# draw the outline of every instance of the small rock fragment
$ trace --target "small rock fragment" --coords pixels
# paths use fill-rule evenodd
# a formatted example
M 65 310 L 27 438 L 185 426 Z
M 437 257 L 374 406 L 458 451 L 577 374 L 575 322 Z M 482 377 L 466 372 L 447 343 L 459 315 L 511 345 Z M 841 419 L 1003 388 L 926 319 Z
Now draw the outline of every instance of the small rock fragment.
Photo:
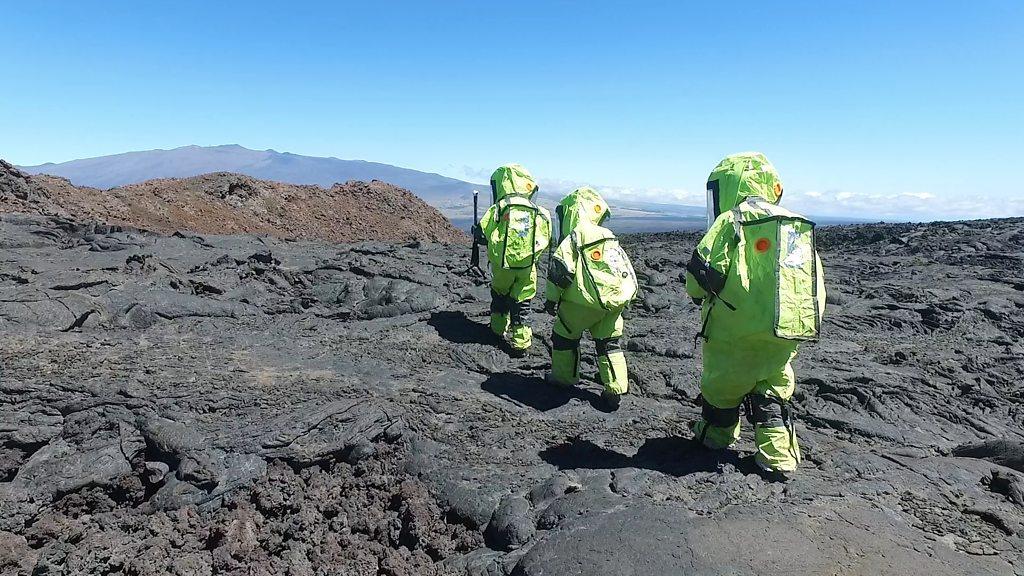
M 529 502 L 520 495 L 510 494 L 502 498 L 489 523 L 484 535 L 486 544 L 493 549 L 509 551 L 519 548 L 534 536 L 536 529 Z

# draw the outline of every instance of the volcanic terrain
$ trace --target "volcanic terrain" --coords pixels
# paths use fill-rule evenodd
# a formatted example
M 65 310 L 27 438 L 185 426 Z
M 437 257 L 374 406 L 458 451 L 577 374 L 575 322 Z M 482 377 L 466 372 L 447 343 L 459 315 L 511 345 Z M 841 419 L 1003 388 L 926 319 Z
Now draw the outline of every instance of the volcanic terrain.
M 401 242 L 415 240 L 450 242 L 464 240 L 465 236 L 440 213 L 408 191 L 381 181 L 362 182 L 354 181 L 325 188 L 313 185 L 298 185 L 262 180 L 239 174 L 215 173 L 186 178 L 158 179 L 105 190 L 76 186 L 64 178 L 46 175 L 27 175 L 0 159 L 0 212 L 39 213 L 57 215 L 78 220 L 130 226 L 168 234 L 181 231 L 200 233 L 247 233 L 297 239 L 317 239 L 346 242 L 371 239 Z
M 1024 219 L 954 223 L 854 226 L 822 229 L 818 235 L 830 293 L 821 342 L 801 348 L 795 404 L 805 463 L 791 482 L 772 482 L 752 466 L 749 425 L 735 451 L 709 452 L 689 443 L 686 426 L 696 418 L 700 352 L 692 347 L 698 313 L 684 293 L 681 276 L 697 234 L 636 235 L 622 239 L 642 279 L 642 295 L 626 316 L 632 391 L 616 413 L 603 412 L 593 379 L 568 392 L 545 386 L 551 322 L 534 302 L 537 341 L 527 358 L 510 358 L 487 330 L 488 281 L 467 271 L 468 247 L 433 243 L 458 237 L 439 223 L 432 236 L 341 244 L 297 239 L 310 221 L 323 239 L 350 239 L 348 227 L 329 235 L 332 212 L 292 221 L 270 208 L 251 227 L 227 228 L 212 207 L 183 226 L 157 204 L 164 183 L 155 182 L 135 191 L 155 204 L 130 214 L 134 227 L 121 227 L 113 199 L 103 210 L 29 210 L 0 219 L 0 574 L 416 574 L 562 575 L 731 574 L 1024 574 L 1024 346 Z M 189 193 L 257 215 L 254 205 L 285 195 L 262 188 L 220 198 L 226 175 L 187 179 Z M 5 207 L 52 201 L 55 191 L 8 178 L 0 191 Z M 279 232 L 268 236 L 196 233 L 215 220 L 219 231 Z M 594 377 L 593 345 L 584 345 L 584 373 Z

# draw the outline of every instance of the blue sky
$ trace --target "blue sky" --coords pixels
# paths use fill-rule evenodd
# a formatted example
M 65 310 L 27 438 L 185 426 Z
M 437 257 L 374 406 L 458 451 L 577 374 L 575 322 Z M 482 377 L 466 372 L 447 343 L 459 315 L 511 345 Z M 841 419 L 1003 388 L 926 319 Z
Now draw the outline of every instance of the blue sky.
M 480 181 L 499 163 L 518 160 L 551 189 L 589 182 L 614 195 L 700 205 L 707 173 L 724 154 L 753 149 L 765 152 L 783 174 L 789 207 L 819 214 L 915 219 L 1024 215 L 1024 180 L 1016 176 L 1024 161 L 1024 3 L 1018 0 L 959 2 L 599 2 L 352 2 L 1 2 L 0 158 L 28 165 L 142 149 L 236 143 L 252 148 L 380 161 Z

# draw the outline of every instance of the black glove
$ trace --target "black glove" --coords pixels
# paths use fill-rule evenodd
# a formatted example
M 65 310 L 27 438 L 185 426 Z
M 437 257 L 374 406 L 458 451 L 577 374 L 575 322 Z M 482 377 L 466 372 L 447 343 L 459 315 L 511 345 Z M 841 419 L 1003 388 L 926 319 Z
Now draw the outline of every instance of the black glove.
M 558 302 L 550 300 L 546 300 L 544 306 L 544 311 L 548 314 L 553 316 L 557 314 Z
M 703 302 L 703 298 L 693 297 L 691 297 L 692 302 L 696 305 L 700 306 Z
M 483 233 L 482 228 L 478 224 L 474 224 L 471 229 L 471 233 L 475 244 L 484 245 L 487 243 L 486 238 Z

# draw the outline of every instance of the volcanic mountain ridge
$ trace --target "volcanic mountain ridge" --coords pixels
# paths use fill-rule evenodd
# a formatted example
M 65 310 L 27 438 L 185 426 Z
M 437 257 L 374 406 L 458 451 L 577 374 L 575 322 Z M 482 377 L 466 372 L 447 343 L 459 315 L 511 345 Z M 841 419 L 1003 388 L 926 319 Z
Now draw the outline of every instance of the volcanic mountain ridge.
M 261 180 L 244 175 L 220 172 L 188 178 L 158 179 L 106 190 L 76 186 L 64 178 L 46 175 L 28 175 L 0 159 L 0 212 L 54 215 L 81 221 L 96 221 L 165 233 L 185 230 L 202 234 L 256 234 L 284 238 L 325 240 L 335 242 L 373 240 L 397 242 L 416 241 L 451 243 L 466 239 L 442 214 L 407 190 L 376 180 L 369 182 L 352 181 L 325 188 L 313 185 L 297 185 Z

